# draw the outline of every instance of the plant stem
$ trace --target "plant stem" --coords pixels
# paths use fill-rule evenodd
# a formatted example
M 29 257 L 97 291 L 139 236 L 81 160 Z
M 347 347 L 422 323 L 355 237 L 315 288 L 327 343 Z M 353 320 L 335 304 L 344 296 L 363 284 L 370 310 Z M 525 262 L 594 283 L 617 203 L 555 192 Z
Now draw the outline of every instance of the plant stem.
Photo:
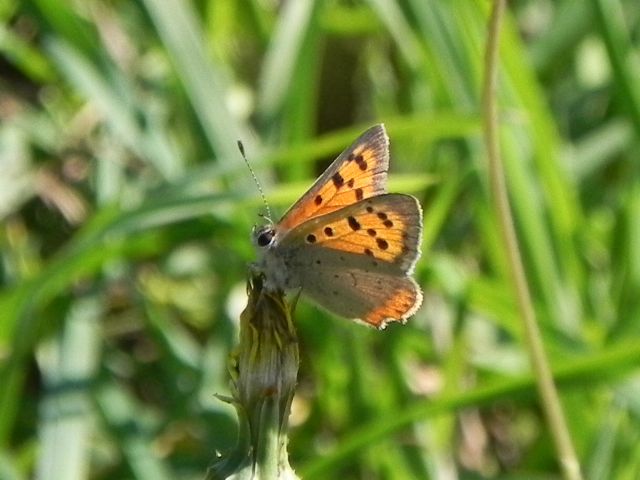
M 507 254 L 509 273 L 513 284 L 529 350 L 530 359 L 535 376 L 540 401 L 548 423 L 564 478 L 570 480 L 582 480 L 580 466 L 568 430 L 565 418 L 544 349 L 539 328 L 537 322 L 517 240 L 507 192 L 504 169 L 501 158 L 498 137 L 497 104 L 496 100 L 499 35 L 502 19 L 506 5 L 506 0 L 495 0 L 490 19 L 485 64 L 485 74 L 483 96 L 485 139 L 488 157 L 489 177 L 494 207 L 498 217 L 499 228 Z

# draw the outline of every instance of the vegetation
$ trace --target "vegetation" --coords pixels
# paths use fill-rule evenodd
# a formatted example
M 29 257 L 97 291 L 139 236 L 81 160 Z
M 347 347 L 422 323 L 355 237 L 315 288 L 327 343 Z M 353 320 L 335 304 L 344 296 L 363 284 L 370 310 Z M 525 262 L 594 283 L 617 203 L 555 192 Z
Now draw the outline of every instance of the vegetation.
M 283 2 L 248 0 L 87 0 L 0 0 L 0 478 L 95 479 L 201 479 L 218 452 L 232 451 L 238 433 L 236 411 L 218 397 L 231 395 L 228 359 L 238 341 L 240 312 L 246 304 L 247 265 L 255 258 L 249 235 L 264 207 L 235 143 L 240 138 L 277 217 L 304 191 L 334 156 L 370 125 L 384 121 L 392 142 L 390 190 L 415 194 L 424 206 L 423 254 L 415 273 L 426 294 L 423 308 L 404 326 L 392 325 L 380 333 L 329 315 L 301 298 L 294 315 L 302 361 L 290 420 L 289 461 L 300 478 L 406 479 L 421 478 L 560 478 L 561 472 L 541 408 L 490 192 L 482 130 L 481 94 L 490 2 L 464 0 L 300 0 Z M 640 11 L 632 0 L 525 0 L 510 2 L 500 43 L 498 94 L 502 155 L 526 276 L 575 449 L 588 479 L 637 479 L 640 475 L 640 168 L 637 151 L 640 139 Z

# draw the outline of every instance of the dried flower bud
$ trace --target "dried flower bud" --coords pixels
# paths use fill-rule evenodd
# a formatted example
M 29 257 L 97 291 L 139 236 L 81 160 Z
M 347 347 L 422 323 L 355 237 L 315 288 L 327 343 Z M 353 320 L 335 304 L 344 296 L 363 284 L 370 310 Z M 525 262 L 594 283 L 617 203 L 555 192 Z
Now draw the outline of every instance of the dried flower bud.
M 239 418 L 239 437 L 234 451 L 215 462 L 208 471 L 207 480 L 220 479 L 297 479 L 289 464 L 287 450 L 287 427 L 291 404 L 295 390 L 299 361 L 298 344 L 289 309 L 281 292 L 268 292 L 263 289 L 262 277 L 254 276 L 248 284 L 248 304 L 240 319 L 240 342 L 233 359 L 231 372 L 233 399 Z

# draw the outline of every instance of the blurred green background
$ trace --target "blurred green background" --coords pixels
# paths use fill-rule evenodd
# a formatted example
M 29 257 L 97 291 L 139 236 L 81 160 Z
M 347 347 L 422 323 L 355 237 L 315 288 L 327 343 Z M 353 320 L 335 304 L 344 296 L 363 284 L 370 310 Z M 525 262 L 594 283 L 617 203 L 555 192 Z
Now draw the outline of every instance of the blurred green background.
M 415 194 L 424 206 L 424 250 L 415 275 L 426 293 L 423 309 L 405 326 L 392 325 L 381 333 L 331 316 L 302 300 L 295 312 L 303 359 L 291 418 L 290 451 L 292 466 L 305 478 L 396 479 L 431 478 L 559 478 L 559 470 L 537 398 L 488 191 L 479 111 L 488 2 L 464 0 L 208 0 L 0 0 L 0 479 L 200 479 L 217 451 L 226 452 L 235 444 L 236 412 L 213 394 L 229 394 L 227 359 L 237 340 L 239 311 L 244 307 L 247 264 L 255 257 L 248 235 L 264 207 L 235 143 L 240 138 L 278 216 L 343 149 L 372 123 L 385 122 L 392 147 L 390 190 Z M 639 479 L 640 471 L 640 11 L 636 0 L 512 1 L 501 48 L 500 110 L 504 159 L 528 278 L 575 445 L 589 479 Z

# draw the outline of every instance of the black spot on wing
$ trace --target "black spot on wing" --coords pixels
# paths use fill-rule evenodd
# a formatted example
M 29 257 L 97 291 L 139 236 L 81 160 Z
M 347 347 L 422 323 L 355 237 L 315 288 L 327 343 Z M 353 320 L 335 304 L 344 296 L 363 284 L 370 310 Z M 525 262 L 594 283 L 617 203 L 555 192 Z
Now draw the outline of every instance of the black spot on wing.
M 368 166 L 367 162 L 364 159 L 362 155 L 357 155 L 355 158 L 356 164 L 357 162 L 359 169 L 365 172 Z
M 336 188 L 341 188 L 344 184 L 344 179 L 339 172 L 337 172 L 332 176 L 332 180 Z

